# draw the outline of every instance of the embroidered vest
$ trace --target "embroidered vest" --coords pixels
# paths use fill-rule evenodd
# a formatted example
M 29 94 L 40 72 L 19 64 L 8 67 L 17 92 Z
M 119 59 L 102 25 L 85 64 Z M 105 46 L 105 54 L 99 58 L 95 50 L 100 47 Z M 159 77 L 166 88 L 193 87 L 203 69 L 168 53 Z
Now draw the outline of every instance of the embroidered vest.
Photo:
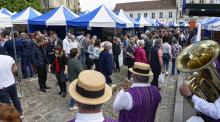
M 158 90 L 155 86 L 147 86 L 149 87 L 144 87 L 132 88 L 127 91 L 131 94 L 133 102 L 133 106 L 131 110 L 130 111 L 124 110 L 120 111 L 119 118 L 119 122 L 154 122 L 157 109 L 159 104 L 161 100 L 161 96 Z
M 103 122 L 119 122 L 117 121 L 112 119 L 106 118 L 105 119 Z M 75 122 L 75 119 L 71 120 L 67 122 Z

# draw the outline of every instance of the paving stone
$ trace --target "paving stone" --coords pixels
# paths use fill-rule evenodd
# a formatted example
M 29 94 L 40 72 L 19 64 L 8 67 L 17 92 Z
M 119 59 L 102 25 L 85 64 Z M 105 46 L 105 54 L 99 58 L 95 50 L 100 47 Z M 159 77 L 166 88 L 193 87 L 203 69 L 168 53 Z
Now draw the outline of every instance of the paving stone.
M 57 82 L 55 78 L 52 74 L 48 74 L 48 78 L 47 85 L 51 87 L 51 89 L 47 90 L 47 93 L 44 93 L 40 92 L 37 80 L 28 79 L 24 81 L 22 81 L 22 86 L 23 96 L 21 99 L 21 101 L 23 108 L 25 119 L 24 117 L 23 122 L 62 122 L 70 120 L 75 116 L 76 112 L 77 111 L 68 111 L 68 103 L 71 97 L 70 98 L 69 94 L 64 98 L 58 95 L 59 91 L 59 87 L 56 85 L 56 81 Z M 165 78 L 165 82 L 164 83 L 160 83 L 162 100 L 158 108 L 155 122 L 172 122 L 173 120 L 174 105 L 175 99 L 176 87 L 176 83 L 177 77 L 166 76 Z M 112 106 L 114 101 L 116 92 L 108 102 L 103 105 L 103 112 L 105 116 L 111 117 L 115 119 L 117 119 L 118 115 L 118 113 L 113 112 Z M 117 72 L 112 74 L 113 83 L 118 84 L 119 84 L 126 78 L 127 74 L 127 69 L 126 67 L 122 67 L 120 73 Z

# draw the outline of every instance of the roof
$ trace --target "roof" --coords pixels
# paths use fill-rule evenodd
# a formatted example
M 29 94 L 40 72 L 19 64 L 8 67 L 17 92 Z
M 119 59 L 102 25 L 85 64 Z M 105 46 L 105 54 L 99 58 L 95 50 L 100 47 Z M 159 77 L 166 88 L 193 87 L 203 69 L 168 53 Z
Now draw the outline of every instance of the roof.
M 175 9 L 176 7 L 176 0 L 159 0 L 155 1 L 150 1 L 136 2 L 124 3 L 120 3 L 116 4 L 115 11 L 120 11 L 118 10 L 123 9 L 125 11 L 131 11 L 146 10 L 154 10 L 169 9 Z

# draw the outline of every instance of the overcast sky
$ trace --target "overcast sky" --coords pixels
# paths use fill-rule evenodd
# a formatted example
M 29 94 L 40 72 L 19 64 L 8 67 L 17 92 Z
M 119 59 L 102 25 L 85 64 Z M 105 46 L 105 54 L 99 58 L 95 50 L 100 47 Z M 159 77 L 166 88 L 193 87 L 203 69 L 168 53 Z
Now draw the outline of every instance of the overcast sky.
M 82 11 L 88 10 L 92 10 L 96 8 L 102 4 L 104 4 L 108 7 L 112 9 L 114 9 L 116 3 L 132 2 L 143 1 L 154 1 L 152 0 L 80 0 L 80 4 Z

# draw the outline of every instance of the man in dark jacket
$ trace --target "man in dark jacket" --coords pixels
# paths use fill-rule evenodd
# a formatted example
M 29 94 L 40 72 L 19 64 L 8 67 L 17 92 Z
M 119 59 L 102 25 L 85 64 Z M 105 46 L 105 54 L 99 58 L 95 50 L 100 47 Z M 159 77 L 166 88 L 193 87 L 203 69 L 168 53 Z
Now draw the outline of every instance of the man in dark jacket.
M 110 76 L 112 73 L 113 64 L 112 61 L 112 57 L 110 53 L 109 52 L 110 48 L 111 50 L 112 44 L 110 42 L 106 41 L 105 43 L 104 41 L 104 50 L 100 53 L 99 58 L 99 62 L 100 72 L 105 76 L 107 84 L 110 84 L 108 85 L 112 84 L 112 80 L 111 80 Z
M 23 51 L 23 41 L 19 39 L 19 33 L 18 32 L 14 32 L 14 40 L 11 39 L 11 40 L 5 42 L 4 47 L 4 48 L 8 55 L 14 58 L 15 60 L 14 46 L 14 42 L 12 41 L 15 41 L 16 52 L 17 56 L 18 59 L 22 57 L 21 56 Z
M 44 45 L 46 38 L 43 36 L 39 36 L 37 39 L 37 45 L 35 45 L 34 50 L 33 61 L 36 66 L 37 71 L 38 75 L 38 80 L 40 88 L 40 89 L 42 92 L 46 92 L 47 91 L 45 90 L 50 88 L 46 86 L 47 74 L 47 70 L 48 60 L 46 56 L 46 51 L 43 45 Z
M 119 62 L 119 56 L 121 52 L 120 46 L 117 40 L 118 38 L 115 37 L 113 40 L 113 47 L 112 45 L 113 56 L 116 66 L 116 71 L 120 71 Z
M 26 33 L 22 33 L 21 32 L 20 37 L 23 41 L 23 48 L 24 46 L 22 55 L 23 59 L 22 57 L 23 61 L 23 68 L 22 68 L 24 71 L 24 78 L 31 77 L 33 77 L 34 73 L 34 71 L 32 65 L 32 59 L 34 44 L 32 40 L 28 39 L 28 37 Z

